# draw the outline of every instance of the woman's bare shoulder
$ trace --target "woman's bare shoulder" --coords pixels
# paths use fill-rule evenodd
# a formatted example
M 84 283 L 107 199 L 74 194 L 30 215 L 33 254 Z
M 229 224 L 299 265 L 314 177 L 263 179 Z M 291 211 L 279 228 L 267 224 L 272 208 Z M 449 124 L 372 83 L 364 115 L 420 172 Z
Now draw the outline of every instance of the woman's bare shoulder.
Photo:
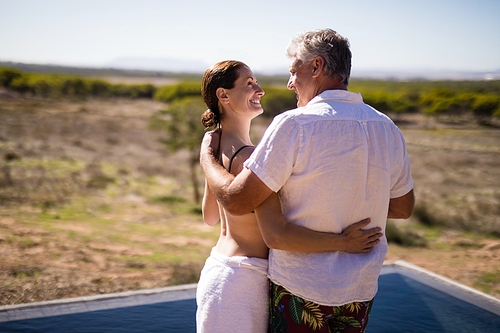
M 235 175 L 239 174 L 243 169 L 243 165 L 245 161 L 249 158 L 255 148 L 254 146 L 246 146 L 237 153 L 233 158 L 231 166 L 231 173 Z

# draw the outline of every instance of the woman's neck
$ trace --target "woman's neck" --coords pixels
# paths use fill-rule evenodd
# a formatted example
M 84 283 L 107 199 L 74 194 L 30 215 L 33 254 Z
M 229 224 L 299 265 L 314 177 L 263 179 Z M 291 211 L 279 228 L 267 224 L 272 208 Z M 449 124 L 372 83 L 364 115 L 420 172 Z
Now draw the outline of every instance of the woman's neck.
M 242 119 L 238 117 L 228 118 L 223 118 L 221 122 L 221 126 L 223 133 L 223 138 L 224 136 L 235 144 L 239 141 L 245 145 L 251 145 L 252 143 L 250 137 L 250 128 L 251 120 L 246 119 Z

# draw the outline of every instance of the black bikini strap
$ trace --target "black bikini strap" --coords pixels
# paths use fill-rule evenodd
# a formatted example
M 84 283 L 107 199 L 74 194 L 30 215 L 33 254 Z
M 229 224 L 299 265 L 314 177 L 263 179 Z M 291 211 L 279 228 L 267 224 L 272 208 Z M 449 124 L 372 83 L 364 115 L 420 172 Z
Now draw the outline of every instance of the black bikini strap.
M 237 154 L 243 149 L 249 147 L 255 147 L 250 145 L 249 145 L 245 145 L 243 146 L 237 150 L 233 156 L 231 157 L 228 169 L 228 172 L 232 171 L 231 170 L 231 166 L 234 159 Z
M 217 155 L 220 162 L 219 162 L 222 166 L 222 152 L 220 148 L 221 147 L 221 143 L 222 131 L 219 132 L 219 137 L 218 148 Z M 220 123 L 219 125 L 219 130 L 220 128 Z

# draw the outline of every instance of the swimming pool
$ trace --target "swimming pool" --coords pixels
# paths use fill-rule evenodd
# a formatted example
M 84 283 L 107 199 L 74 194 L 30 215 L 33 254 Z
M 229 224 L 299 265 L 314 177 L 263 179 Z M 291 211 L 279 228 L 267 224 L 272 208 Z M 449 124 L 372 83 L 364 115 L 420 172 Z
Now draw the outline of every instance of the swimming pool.
M 83 332 L 196 332 L 195 319 L 196 305 L 195 298 L 196 284 L 132 292 L 10 306 L 0 307 L 0 332 L 49 332 L 54 333 Z M 379 291 L 375 299 L 367 331 L 371 333 L 414 332 L 454 332 L 500 332 L 500 300 L 494 298 L 404 262 L 385 264 L 379 279 Z

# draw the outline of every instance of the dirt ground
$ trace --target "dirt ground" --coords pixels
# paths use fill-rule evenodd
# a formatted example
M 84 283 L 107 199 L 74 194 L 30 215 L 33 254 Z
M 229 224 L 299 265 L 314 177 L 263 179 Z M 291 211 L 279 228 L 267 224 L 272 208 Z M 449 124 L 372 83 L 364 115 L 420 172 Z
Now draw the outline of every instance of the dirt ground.
M 131 170 L 123 175 L 123 193 L 106 196 L 98 191 L 85 190 L 85 196 L 94 195 L 87 211 L 95 208 L 92 217 L 114 222 L 106 227 L 98 226 L 77 218 L 58 218 L 68 201 L 63 198 L 46 207 L 30 195 L 10 201 L 4 196 L 0 205 L 0 305 L 6 305 L 158 287 L 176 284 L 196 282 L 204 259 L 217 239 L 218 229 L 206 226 L 199 215 L 180 212 L 171 207 L 159 206 L 146 199 L 145 193 L 129 187 L 139 179 L 159 175 L 175 195 L 186 195 L 183 168 L 179 166 L 185 156 L 182 152 L 176 155 L 168 155 L 159 141 L 161 135 L 147 130 L 147 122 L 151 114 L 165 106 L 160 103 L 146 100 L 82 101 L 67 102 L 61 101 L 28 100 L 4 92 L 0 94 L 0 152 L 3 158 L 13 152 L 25 160 L 60 158 L 82 161 L 90 165 L 97 160 L 103 163 L 126 166 Z M 495 296 L 500 297 L 500 239 L 454 231 L 442 228 L 436 236 L 430 239 L 427 247 L 407 247 L 391 244 L 386 261 L 403 260 Z M 430 125 L 428 119 L 417 121 L 413 119 L 406 127 L 410 130 L 407 138 L 412 159 L 417 157 L 421 146 L 431 147 L 419 133 L 410 131 Z M 140 260 L 161 251 L 195 251 L 196 255 L 179 252 L 178 256 L 193 256 L 188 260 Z M 129 235 L 127 241 L 106 241 L 100 236 L 110 232 L 107 228 L 117 229 L 111 240 L 120 236 L 120 232 Z M 140 229 L 130 232 L 132 221 L 149 228 L 149 234 Z M 424 183 L 425 171 L 415 169 L 415 181 Z M 488 159 L 486 163 L 498 163 L 499 154 L 498 143 L 493 152 L 494 160 Z M 65 192 L 67 196 L 83 194 L 69 188 Z M 54 215 L 49 224 L 39 216 Z M 0 177 L 0 187 L 8 185 L 5 177 Z M 161 248 L 151 248 L 153 242 L 161 243 Z M 419 189 L 417 197 L 426 195 L 424 189 Z M 81 175 L 74 183 L 78 185 L 85 176 Z M 7 162 L 3 161 L 1 166 L 5 169 Z M 498 215 L 491 218 L 498 223 Z M 125 257 L 136 260 L 121 260 Z

